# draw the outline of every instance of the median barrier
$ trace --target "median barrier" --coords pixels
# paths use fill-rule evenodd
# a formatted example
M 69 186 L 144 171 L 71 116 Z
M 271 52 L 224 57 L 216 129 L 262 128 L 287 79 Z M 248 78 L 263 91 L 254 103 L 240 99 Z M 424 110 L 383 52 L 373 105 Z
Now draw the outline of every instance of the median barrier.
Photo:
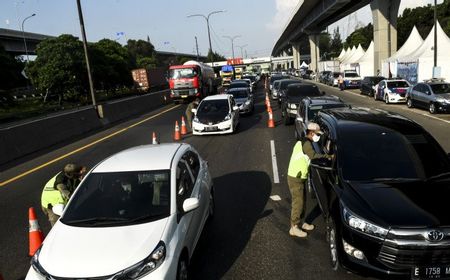
M 79 139 L 85 134 L 101 130 L 109 125 L 134 116 L 141 115 L 171 102 L 169 96 L 169 91 L 166 90 L 135 97 L 113 101 L 102 104 L 104 116 L 104 120 L 99 118 L 95 109 L 90 106 L 51 115 L 6 126 L 0 127 L 0 165 L 2 165 L 25 156 L 51 147 L 57 144 Z

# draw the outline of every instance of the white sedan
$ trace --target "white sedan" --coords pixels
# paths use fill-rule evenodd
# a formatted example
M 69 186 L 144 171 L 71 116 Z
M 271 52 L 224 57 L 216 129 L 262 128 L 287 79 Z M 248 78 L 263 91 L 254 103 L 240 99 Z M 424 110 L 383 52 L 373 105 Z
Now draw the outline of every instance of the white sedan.
M 111 156 L 94 167 L 82 182 L 71 198 L 64 212 L 55 205 L 54 212 L 63 214 L 46 238 L 42 246 L 33 256 L 26 280 L 40 279 L 187 279 L 188 265 L 207 219 L 213 215 L 214 206 L 212 182 L 206 161 L 202 159 L 192 146 L 185 144 L 165 144 L 134 147 Z
M 193 135 L 222 134 L 231 133 L 235 132 L 239 122 L 239 108 L 236 104 L 232 95 L 228 94 L 220 94 L 218 95 L 208 96 L 200 102 L 197 108 L 192 110 L 195 115 L 192 123 Z

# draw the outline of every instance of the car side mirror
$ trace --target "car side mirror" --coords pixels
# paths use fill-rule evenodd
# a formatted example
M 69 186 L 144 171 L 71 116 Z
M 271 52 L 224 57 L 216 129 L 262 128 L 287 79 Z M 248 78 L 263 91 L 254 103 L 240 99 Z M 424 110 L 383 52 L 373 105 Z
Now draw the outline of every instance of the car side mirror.
M 63 204 L 57 204 L 52 207 L 52 209 L 53 213 L 59 216 L 63 216 L 62 215 L 64 211 L 65 205 Z
M 332 161 L 326 158 L 318 158 L 316 159 L 312 159 L 310 163 L 310 167 L 311 166 L 318 169 L 327 170 L 333 170 L 332 163 Z
M 199 203 L 200 203 L 198 198 L 187 198 L 183 203 L 183 211 L 186 213 L 196 209 L 199 207 Z
M 191 112 L 194 114 L 198 113 L 197 112 L 197 110 L 198 109 L 195 108 L 191 109 Z
M 235 111 L 240 109 L 239 108 L 238 106 L 233 106 L 233 110 Z

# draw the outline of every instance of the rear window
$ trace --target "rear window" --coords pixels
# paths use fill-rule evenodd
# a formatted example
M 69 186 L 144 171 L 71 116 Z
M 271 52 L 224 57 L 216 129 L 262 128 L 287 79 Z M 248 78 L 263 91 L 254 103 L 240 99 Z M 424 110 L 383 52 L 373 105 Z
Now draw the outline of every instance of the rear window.
M 345 72 L 345 77 L 349 78 L 358 77 L 360 76 L 355 72 L 347 72 L 346 74 Z
M 388 82 L 387 83 L 387 87 L 390 88 L 408 87 L 409 87 L 409 84 L 405 81 L 390 81 Z
M 316 86 L 307 86 L 303 85 L 301 86 L 297 86 L 289 87 L 287 92 L 287 96 L 289 97 L 304 96 L 320 96 L 321 94 L 319 90 Z
M 240 82 L 233 82 L 230 84 L 230 88 L 244 88 L 248 87 L 248 83 L 244 81 Z
M 312 105 L 309 107 L 308 114 L 308 120 L 311 120 L 315 118 L 319 112 L 319 111 L 327 109 L 338 108 L 348 107 L 349 106 L 343 103 L 341 104 L 330 104 L 316 105 Z
M 234 95 L 232 96 L 236 99 L 237 98 L 247 98 L 248 96 L 248 91 L 246 90 L 234 90 L 230 92 L 227 93 Z

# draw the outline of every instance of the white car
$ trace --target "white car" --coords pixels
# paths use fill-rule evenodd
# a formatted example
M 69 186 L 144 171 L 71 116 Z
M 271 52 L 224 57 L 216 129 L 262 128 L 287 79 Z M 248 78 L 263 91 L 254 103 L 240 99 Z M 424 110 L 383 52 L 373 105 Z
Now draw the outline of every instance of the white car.
M 214 212 L 214 206 L 212 182 L 207 164 L 190 144 L 169 144 L 138 146 L 118 153 L 104 160 L 92 169 L 76 190 L 65 209 L 55 206 L 54 211 L 62 215 L 32 259 L 26 280 L 61 279 L 187 279 L 188 264 L 207 220 Z
M 277 80 L 273 82 L 272 89 L 271 93 L 272 97 L 273 100 L 277 100 L 279 96 L 279 89 L 280 81 L 282 80 Z
M 239 108 L 236 104 L 232 95 L 226 94 L 220 94 L 218 95 L 208 96 L 201 101 L 196 109 L 192 109 L 195 116 L 192 123 L 193 133 L 195 135 L 220 134 L 234 133 L 239 123 Z
M 410 86 L 409 82 L 405 80 L 401 79 L 386 79 L 388 80 L 383 80 L 378 83 L 374 96 L 374 100 L 383 100 L 386 104 L 393 103 L 406 103 L 406 95 L 407 91 Z

